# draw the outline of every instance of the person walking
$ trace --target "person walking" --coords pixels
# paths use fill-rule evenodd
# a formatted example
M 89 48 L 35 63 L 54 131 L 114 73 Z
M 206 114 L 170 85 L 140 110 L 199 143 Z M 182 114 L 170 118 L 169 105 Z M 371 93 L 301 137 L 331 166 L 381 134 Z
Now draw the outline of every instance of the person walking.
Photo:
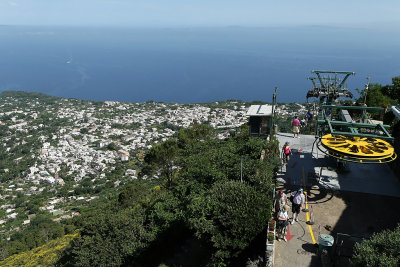
M 284 164 L 288 163 L 289 159 L 290 159 L 290 155 L 292 155 L 291 148 L 290 150 L 289 142 L 285 142 L 284 147 L 283 145 L 282 152 L 283 162 Z
M 276 215 L 280 214 L 279 213 L 285 205 L 288 205 L 288 200 L 287 196 L 284 192 L 283 189 L 281 189 L 275 194 L 274 204 Z
M 301 127 L 305 127 L 307 124 L 307 122 L 305 118 L 304 118 L 300 121 Z
M 291 193 L 291 195 L 293 198 L 292 205 L 293 219 L 291 223 L 293 224 L 296 220 L 296 222 L 298 221 L 298 217 L 300 213 L 300 211 L 303 206 L 305 202 L 305 196 L 301 187 L 298 191 L 295 191 Z
M 313 120 L 313 112 L 309 109 L 307 113 L 306 114 L 307 121 L 310 122 Z
M 289 216 L 288 215 L 289 207 L 288 205 L 284 205 L 278 215 L 277 227 L 278 229 L 277 238 L 279 242 L 279 238 L 283 239 L 286 243 L 287 242 L 286 235 L 287 231 L 285 230 L 287 229 Z
M 293 138 L 296 138 L 296 134 L 298 139 L 299 138 L 300 128 L 300 122 L 297 116 L 295 116 L 292 122 L 293 134 L 294 134 Z

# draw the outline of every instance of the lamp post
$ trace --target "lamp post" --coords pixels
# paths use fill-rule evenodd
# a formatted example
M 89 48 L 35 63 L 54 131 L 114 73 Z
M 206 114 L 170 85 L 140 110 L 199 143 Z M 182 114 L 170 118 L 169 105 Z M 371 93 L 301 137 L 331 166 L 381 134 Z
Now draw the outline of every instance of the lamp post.
M 367 106 L 366 101 L 367 95 L 369 88 L 370 77 L 368 75 L 367 79 L 368 81 L 366 85 L 365 84 L 364 97 L 364 107 Z M 363 122 L 366 122 L 367 118 L 366 110 L 363 110 L 362 117 Z
M 241 179 L 241 182 L 243 182 L 243 177 L 242 179 L 243 173 L 243 157 L 241 154 L 241 177 L 240 175 Z
M 367 94 L 369 88 L 370 76 L 368 76 L 367 79 L 368 81 L 366 85 L 365 84 L 364 97 L 364 106 L 366 106 L 366 102 Z

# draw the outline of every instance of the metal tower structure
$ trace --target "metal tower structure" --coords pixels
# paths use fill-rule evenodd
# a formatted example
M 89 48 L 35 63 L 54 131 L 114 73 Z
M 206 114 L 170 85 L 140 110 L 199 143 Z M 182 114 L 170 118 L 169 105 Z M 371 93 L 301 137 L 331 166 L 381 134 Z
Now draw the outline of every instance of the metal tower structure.
M 332 104 L 337 98 L 341 97 L 345 97 L 352 98 L 353 96 L 351 92 L 349 92 L 347 87 L 345 83 L 349 76 L 355 74 L 355 72 L 337 71 L 312 70 L 312 73 L 315 73 L 317 77 L 313 77 L 307 78 L 312 81 L 313 86 L 311 90 L 309 90 L 307 94 L 307 98 L 314 97 L 319 98 L 320 104 L 324 103 L 328 105 Z
M 384 125 L 380 123 L 373 123 L 367 120 L 365 115 L 367 111 L 379 111 L 384 112 L 383 108 L 376 107 L 356 106 L 348 106 L 336 105 L 336 99 L 343 97 L 352 98 L 353 96 L 346 86 L 345 83 L 348 77 L 355 74 L 354 72 L 334 71 L 319 71 L 313 70 L 317 77 L 312 77 L 308 79 L 312 81 L 313 87 L 307 94 L 307 99 L 311 97 L 319 98 L 319 108 L 318 117 L 316 125 L 316 134 L 317 148 L 324 153 L 336 158 L 341 162 L 345 161 L 361 163 L 384 163 L 392 161 L 397 158 L 392 145 L 388 142 L 393 142 L 393 138 L 388 131 L 390 125 Z M 360 121 L 356 121 L 351 116 L 354 111 L 362 112 L 362 117 Z M 367 83 L 366 88 L 369 88 Z

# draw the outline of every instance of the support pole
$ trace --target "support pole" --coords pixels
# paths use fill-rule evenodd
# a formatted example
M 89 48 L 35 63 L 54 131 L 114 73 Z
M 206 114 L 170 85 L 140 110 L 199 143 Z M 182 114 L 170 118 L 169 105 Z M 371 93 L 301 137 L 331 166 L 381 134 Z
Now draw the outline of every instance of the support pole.
M 273 95 L 272 104 L 272 116 L 270 122 L 270 138 L 273 135 L 274 131 L 274 121 L 275 109 L 276 103 L 277 91 L 278 87 L 275 87 L 275 91 Z
M 243 184 L 243 178 L 242 180 L 243 174 L 243 156 L 241 156 L 241 181 Z

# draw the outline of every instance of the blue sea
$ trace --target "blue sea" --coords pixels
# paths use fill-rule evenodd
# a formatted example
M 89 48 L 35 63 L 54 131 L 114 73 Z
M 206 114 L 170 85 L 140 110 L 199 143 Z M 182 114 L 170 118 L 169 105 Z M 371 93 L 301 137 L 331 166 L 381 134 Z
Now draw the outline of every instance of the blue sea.
M 257 28 L 241 27 L 197 28 L 96 28 L 74 27 L 0 26 L 0 91 L 11 90 L 36 91 L 56 96 L 92 100 L 112 100 L 132 102 L 141 102 L 150 100 L 181 103 L 214 101 L 231 99 L 271 101 L 273 89 L 278 86 L 278 102 L 306 102 L 306 93 L 312 83 L 306 79 L 312 75 L 311 70 L 326 70 L 351 71 L 357 74 L 348 79 L 348 88 L 354 93 L 356 88 L 363 89 L 369 75 L 372 83 L 391 84 L 391 78 L 400 75 L 400 32 L 351 28 L 311 26 L 307 27 L 261 27 Z

